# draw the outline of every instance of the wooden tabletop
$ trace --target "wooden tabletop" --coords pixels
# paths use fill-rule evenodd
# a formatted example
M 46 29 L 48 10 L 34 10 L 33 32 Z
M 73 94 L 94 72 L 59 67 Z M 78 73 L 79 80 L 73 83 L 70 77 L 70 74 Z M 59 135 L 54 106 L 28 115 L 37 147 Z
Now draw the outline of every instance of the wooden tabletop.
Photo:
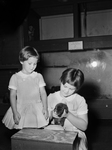
M 56 143 L 60 143 L 73 144 L 74 141 L 77 135 L 77 132 L 74 132 L 62 130 L 56 130 L 40 129 L 34 129 L 36 128 L 32 129 L 33 128 L 29 129 L 31 128 L 27 128 L 23 129 L 18 132 L 11 137 L 11 139 L 21 139 L 41 141 L 52 142 Z

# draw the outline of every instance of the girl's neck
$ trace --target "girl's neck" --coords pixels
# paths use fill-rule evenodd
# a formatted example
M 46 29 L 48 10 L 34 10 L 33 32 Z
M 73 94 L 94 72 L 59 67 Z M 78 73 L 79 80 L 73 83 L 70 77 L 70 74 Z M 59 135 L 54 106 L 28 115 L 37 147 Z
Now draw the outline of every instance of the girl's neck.
M 63 96 L 60 90 L 60 96 L 63 98 L 67 98 L 75 94 L 77 92 L 75 92 L 72 94 L 67 96 Z
M 63 98 L 68 98 L 64 96 L 63 95 L 60 90 L 60 96 Z
M 23 70 L 21 70 L 22 73 L 26 75 L 29 75 L 33 73 L 34 72 L 28 73 Z

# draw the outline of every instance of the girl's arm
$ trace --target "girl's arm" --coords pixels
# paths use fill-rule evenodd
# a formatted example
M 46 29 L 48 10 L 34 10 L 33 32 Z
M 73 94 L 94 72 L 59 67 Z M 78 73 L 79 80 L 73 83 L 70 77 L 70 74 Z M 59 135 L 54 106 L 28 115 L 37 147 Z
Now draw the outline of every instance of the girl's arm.
M 66 117 L 72 124 L 72 125 L 81 130 L 84 131 L 87 129 L 88 121 L 88 115 L 87 114 L 76 116 L 74 115 L 70 112 L 69 112 Z
M 16 90 L 10 89 L 10 102 L 13 114 L 13 117 L 15 124 L 19 124 L 20 116 L 20 115 L 17 110 L 17 102 L 16 97 L 17 95 Z
M 48 119 L 48 109 L 47 96 L 46 92 L 44 87 L 40 87 L 40 89 L 41 99 L 43 104 L 43 108 L 44 114 L 46 119 Z
M 10 102 L 13 113 L 14 114 L 18 113 L 17 112 L 17 105 L 16 94 L 16 90 L 10 89 Z

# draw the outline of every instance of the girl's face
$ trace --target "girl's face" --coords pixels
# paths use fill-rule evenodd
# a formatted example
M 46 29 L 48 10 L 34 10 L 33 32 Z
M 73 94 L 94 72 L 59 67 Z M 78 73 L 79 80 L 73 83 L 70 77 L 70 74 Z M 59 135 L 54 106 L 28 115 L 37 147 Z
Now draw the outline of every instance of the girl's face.
M 19 62 L 22 64 L 22 69 L 23 73 L 28 74 L 32 73 L 35 69 L 37 65 L 37 61 L 38 61 L 36 57 L 30 57 L 29 59 L 23 62 Z
M 67 83 L 64 84 L 64 86 L 61 82 L 60 91 L 61 95 L 65 97 L 71 96 L 76 90 L 76 88 L 74 86 Z

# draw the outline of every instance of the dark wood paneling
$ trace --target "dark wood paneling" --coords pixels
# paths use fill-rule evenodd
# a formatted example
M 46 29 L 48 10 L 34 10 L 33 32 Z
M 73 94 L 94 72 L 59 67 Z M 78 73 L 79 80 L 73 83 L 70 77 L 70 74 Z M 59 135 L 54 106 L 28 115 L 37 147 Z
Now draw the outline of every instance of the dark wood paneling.
M 108 49 L 112 48 L 112 36 L 105 36 L 101 37 L 95 37 L 81 38 L 73 39 L 75 38 L 68 39 L 52 40 L 44 40 L 40 41 L 26 42 L 25 45 L 28 45 L 33 46 L 40 52 L 48 52 L 61 51 L 59 52 L 64 51 L 68 51 L 68 42 L 75 41 L 83 41 L 83 46 L 84 44 L 83 50 L 87 50 L 100 49 L 104 49 L 108 48 Z

